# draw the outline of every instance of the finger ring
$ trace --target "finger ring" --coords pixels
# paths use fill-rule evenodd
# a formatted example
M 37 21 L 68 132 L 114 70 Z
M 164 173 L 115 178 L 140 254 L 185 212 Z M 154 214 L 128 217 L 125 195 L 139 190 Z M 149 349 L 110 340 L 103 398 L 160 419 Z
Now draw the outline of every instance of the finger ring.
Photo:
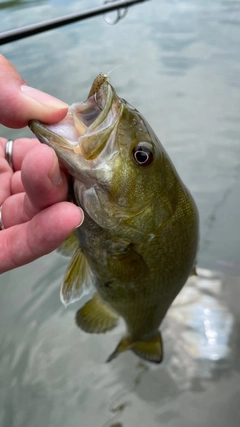
M 7 141 L 5 149 L 5 157 L 11 168 L 14 170 L 13 165 L 13 145 L 14 141 L 10 139 L 10 140 Z
M 0 206 L 0 230 L 3 230 L 5 228 L 2 220 L 2 206 Z

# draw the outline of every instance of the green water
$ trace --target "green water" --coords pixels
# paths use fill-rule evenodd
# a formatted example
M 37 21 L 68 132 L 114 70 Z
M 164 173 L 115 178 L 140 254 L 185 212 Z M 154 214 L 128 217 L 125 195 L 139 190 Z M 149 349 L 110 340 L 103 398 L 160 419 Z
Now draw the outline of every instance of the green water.
M 202 426 L 239 427 L 240 419 L 239 399 L 240 395 L 239 331 L 240 317 L 240 233 L 239 229 L 240 207 L 239 189 L 240 179 L 240 117 L 240 4 L 238 0 L 152 0 L 129 9 L 127 16 L 116 26 L 108 26 L 101 16 L 3 46 L 0 50 L 16 67 L 28 84 L 50 93 L 69 103 L 85 99 L 94 76 L 101 71 L 107 72 L 119 65 L 111 74 L 111 80 L 119 95 L 138 108 L 150 123 L 170 155 L 180 175 L 193 194 L 199 209 L 201 221 L 201 237 L 198 260 L 199 278 L 191 280 L 179 296 L 164 322 L 162 329 L 165 346 L 165 358 L 163 364 L 157 367 L 140 362 L 131 352 L 124 354 L 110 364 L 104 363 L 124 332 L 123 323 L 111 333 L 100 336 L 84 334 L 74 326 L 74 313 L 79 303 L 63 309 L 59 299 L 59 289 L 67 261 L 55 253 L 27 266 L 0 276 L 0 427 L 84 427 L 137 426 L 198 427 Z M 102 4 L 100 0 L 64 1 L 0 1 L 0 32 Z M 0 135 L 8 137 L 31 135 L 27 129 L 13 131 L 0 126 Z

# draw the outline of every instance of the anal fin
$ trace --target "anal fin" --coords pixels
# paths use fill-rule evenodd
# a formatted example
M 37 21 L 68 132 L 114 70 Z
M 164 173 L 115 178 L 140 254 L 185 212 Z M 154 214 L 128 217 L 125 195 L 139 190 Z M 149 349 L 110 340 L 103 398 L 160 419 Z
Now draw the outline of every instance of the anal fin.
M 100 298 L 99 294 L 95 293 L 92 298 L 92 299 L 87 302 L 81 309 L 77 311 L 76 316 L 76 324 L 84 331 L 90 333 L 103 333 L 112 329 L 117 325 L 118 319 L 118 315 Z

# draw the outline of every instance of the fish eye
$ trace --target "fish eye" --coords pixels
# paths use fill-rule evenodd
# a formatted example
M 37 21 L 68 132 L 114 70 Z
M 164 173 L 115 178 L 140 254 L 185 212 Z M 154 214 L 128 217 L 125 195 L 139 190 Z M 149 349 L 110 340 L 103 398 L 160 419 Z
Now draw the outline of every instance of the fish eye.
M 153 154 L 151 150 L 145 146 L 143 145 L 138 145 L 133 149 L 132 154 L 133 152 L 133 157 L 135 161 L 138 165 L 145 166 L 147 166 L 151 164 L 153 160 Z

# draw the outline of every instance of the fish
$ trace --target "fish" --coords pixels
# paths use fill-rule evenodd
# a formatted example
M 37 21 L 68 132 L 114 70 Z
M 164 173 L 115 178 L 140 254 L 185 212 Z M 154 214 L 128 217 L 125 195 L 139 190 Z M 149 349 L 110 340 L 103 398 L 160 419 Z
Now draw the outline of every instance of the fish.
M 117 94 L 107 74 L 101 73 L 94 79 L 86 101 L 71 105 L 65 118 L 58 123 L 49 125 L 33 120 L 29 122 L 29 127 L 39 140 L 54 149 L 61 165 L 67 170 L 71 177 L 70 193 L 72 202 L 81 207 L 84 212 L 84 223 L 72 233 L 62 245 L 60 249 L 64 254 L 72 254 L 72 258 L 65 274 L 60 294 L 62 302 L 66 305 L 81 299 L 83 295 L 94 289 L 93 296 L 76 312 L 76 324 L 82 330 L 88 333 L 104 333 L 116 327 L 120 317 L 125 321 L 126 332 L 115 349 L 108 358 L 108 363 L 125 350 L 131 350 L 139 357 L 154 363 L 161 363 L 163 356 L 163 347 L 160 326 L 170 306 L 190 275 L 195 272 L 199 235 L 199 220 L 197 207 L 191 194 L 183 183 L 163 146 L 150 126 L 138 110 Z

